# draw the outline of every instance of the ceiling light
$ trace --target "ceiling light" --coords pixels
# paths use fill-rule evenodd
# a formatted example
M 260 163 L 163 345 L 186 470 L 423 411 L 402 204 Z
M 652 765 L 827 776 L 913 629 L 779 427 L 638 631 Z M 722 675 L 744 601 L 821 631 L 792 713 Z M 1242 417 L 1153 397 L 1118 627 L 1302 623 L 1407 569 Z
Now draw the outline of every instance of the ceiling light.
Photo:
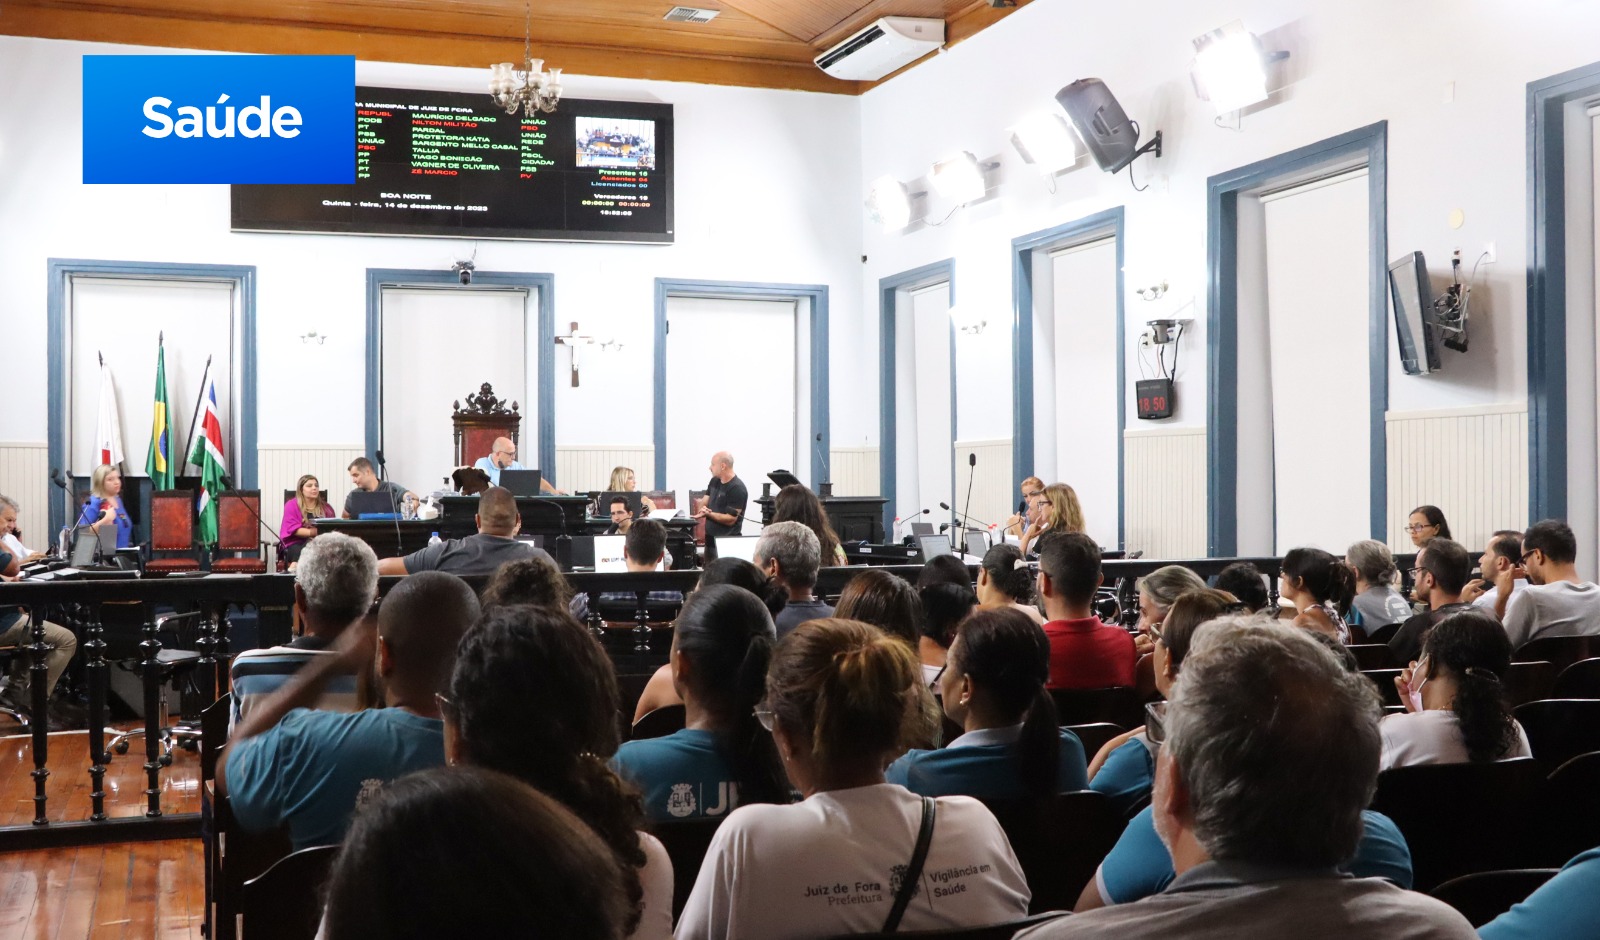
M 520 68 L 509 61 L 491 65 L 489 88 L 493 102 L 513 116 L 521 109 L 526 118 L 537 112 L 548 113 L 554 112 L 561 95 L 561 69 L 544 69 L 544 59 L 531 57 L 531 4 L 525 8 L 525 41 L 524 58 Z
M 982 198 L 986 191 L 983 172 L 972 152 L 964 151 L 959 154 L 934 165 L 929 176 L 930 183 L 941 196 L 962 205 Z
M 894 231 L 905 228 L 910 222 L 911 214 L 910 194 L 906 185 L 891 176 L 885 175 L 874 180 L 869 187 L 869 196 L 866 203 L 870 216 L 875 223 L 881 224 L 886 231 Z
M 1011 129 L 1011 143 L 1023 160 L 1033 165 L 1042 174 L 1049 175 L 1075 165 L 1079 156 L 1079 144 L 1076 136 L 1061 115 L 1046 111 L 1041 111 L 1026 118 Z
M 1268 97 L 1266 68 L 1267 57 L 1257 36 L 1246 31 L 1241 22 L 1236 21 L 1193 39 L 1196 54 L 1191 73 L 1197 94 L 1202 98 L 1210 101 L 1220 114 L 1228 114 L 1264 100 Z

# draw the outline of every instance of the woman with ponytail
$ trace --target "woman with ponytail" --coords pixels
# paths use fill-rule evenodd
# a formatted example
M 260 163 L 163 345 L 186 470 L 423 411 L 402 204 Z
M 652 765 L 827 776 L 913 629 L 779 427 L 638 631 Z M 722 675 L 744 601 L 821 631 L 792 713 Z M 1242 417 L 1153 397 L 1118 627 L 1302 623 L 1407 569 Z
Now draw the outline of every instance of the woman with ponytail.
M 630 909 L 626 932 L 632 938 L 671 938 L 673 880 L 671 862 L 660 842 L 640 830 L 645 822 L 638 795 L 606 763 L 618 747 L 618 689 L 612 662 L 583 626 L 565 612 L 528 606 L 509 606 L 489 610 L 461 641 L 448 696 L 441 696 L 447 762 L 484 767 L 518 778 L 567 807 L 587 823 L 609 848 L 621 870 Z
M 737 937 L 795 940 L 898 929 L 914 931 L 1003 923 L 1026 915 L 1031 894 L 1003 830 L 983 803 L 966 797 L 923 798 L 885 780 L 883 768 L 900 749 L 908 723 L 915 723 L 925 689 L 910 646 L 865 623 L 829 618 L 803 623 L 779 643 L 768 672 L 765 699 L 755 714 L 771 733 L 790 781 L 805 799 L 790 805 L 743 804 L 718 828 L 677 926 L 677 940 Z M 920 878 L 905 879 L 927 818 L 932 824 Z M 890 917 L 903 882 L 922 891 L 892 925 Z
M 1526 733 L 1507 708 L 1502 681 L 1510 666 L 1511 646 L 1503 627 L 1493 616 L 1481 610 L 1467 610 L 1448 616 L 1432 627 L 1424 641 L 1422 656 L 1394 679 L 1407 713 L 1386 716 L 1380 724 L 1382 743 L 1380 770 L 1423 764 L 1485 762 L 1532 756 Z
M 1280 599 L 1293 605 L 1297 613 L 1293 625 L 1334 636 L 1347 645 L 1350 641 L 1350 631 L 1344 616 L 1351 608 L 1356 593 L 1356 575 L 1344 562 L 1327 552 L 1319 549 L 1302 547 L 1292 549 L 1284 556 L 1280 570 Z
M 990 548 L 983 557 L 976 584 L 976 592 L 980 606 L 986 609 L 1015 609 L 1027 616 L 1035 623 L 1042 626 L 1045 618 L 1035 602 L 1036 572 L 1030 568 L 1018 546 L 1002 542 Z
M 724 584 L 699 589 L 690 596 L 676 622 L 669 661 L 674 687 L 686 708 L 686 727 L 672 735 L 623 743 L 612 763 L 620 774 L 642 790 L 646 815 L 657 823 L 686 818 L 721 816 L 744 802 L 789 802 L 789 787 L 770 737 L 752 713 L 764 694 L 765 677 L 775 639 L 773 619 L 760 599 L 745 589 Z
M 1088 787 L 1083 746 L 1073 732 L 1059 727 L 1055 705 L 1046 688 L 1049 671 L 1049 641 L 1042 629 L 1017 610 L 977 610 L 961 624 L 939 683 L 945 714 L 965 731 L 941 750 L 912 750 L 889 766 L 886 779 L 923 795 L 961 794 L 986 799 L 1044 797 Z

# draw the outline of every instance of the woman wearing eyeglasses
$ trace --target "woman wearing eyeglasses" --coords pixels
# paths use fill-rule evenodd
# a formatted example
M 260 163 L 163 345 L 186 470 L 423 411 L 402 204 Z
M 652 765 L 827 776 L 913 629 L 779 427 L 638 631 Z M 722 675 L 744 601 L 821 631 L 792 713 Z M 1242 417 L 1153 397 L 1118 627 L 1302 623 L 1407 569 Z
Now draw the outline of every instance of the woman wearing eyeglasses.
M 927 796 L 959 794 L 986 799 L 1009 799 L 1086 789 L 1087 783 L 1084 749 L 1076 734 L 1059 726 L 1056 709 L 1046 686 L 1049 674 L 1049 641 L 1041 627 L 1016 610 L 977 610 L 960 625 L 938 683 L 946 716 L 962 727 L 964 733 L 939 750 L 912 750 L 889 766 L 887 780 Z
M 760 599 L 745 589 L 724 584 L 699 589 L 690 595 L 676 620 L 669 661 L 674 686 L 686 709 L 686 726 L 672 735 L 627 742 L 618 749 L 612 765 L 643 793 L 645 813 L 655 822 L 721 816 L 742 803 L 790 801 L 789 787 L 770 736 L 760 725 L 752 711 L 763 697 L 766 672 L 776 638 L 772 617 Z
M 1512 647 L 1501 624 L 1486 612 L 1468 609 L 1446 617 L 1428 631 L 1420 657 L 1394 679 L 1406 713 L 1386 716 L 1379 725 L 1383 745 L 1379 770 L 1422 764 L 1484 762 L 1531 756 L 1529 741 L 1505 702 L 1503 679 L 1510 666 Z
M 622 872 L 630 910 L 627 925 L 630 937 L 663 940 L 672 936 L 672 865 L 660 841 L 640 830 L 644 823 L 638 793 L 615 774 L 607 761 L 618 745 L 618 692 L 613 663 L 584 627 L 565 612 L 525 605 L 492 609 L 461 639 L 448 696 L 439 696 L 447 762 L 494 769 L 524 781 L 572 810 L 605 842 Z
M 1030 522 L 1035 503 L 1043 494 L 1044 482 L 1036 476 L 1029 476 L 1020 483 L 1021 498 L 1016 513 L 1008 518 L 1002 535 L 1020 539 Z
M 1431 505 L 1422 505 L 1413 510 L 1408 517 L 1408 523 L 1405 528 L 1410 537 L 1412 544 L 1419 549 L 1435 538 L 1452 538 L 1451 531 L 1443 513 L 1438 507 Z
M 1233 595 L 1204 587 L 1187 591 L 1175 598 L 1163 617 L 1148 626 L 1154 646 L 1153 663 L 1156 688 L 1164 698 L 1169 693 L 1195 635 L 1203 624 L 1220 616 L 1238 603 Z M 1147 801 L 1153 786 L 1156 747 L 1143 727 L 1114 738 L 1101 747 L 1088 768 L 1090 788 L 1106 794 L 1113 805 L 1126 816 L 1131 816 Z
M 766 699 L 756 715 L 772 734 L 790 780 L 805 799 L 791 805 L 746 805 L 734 810 L 717 831 L 677 927 L 677 940 L 741 937 L 790 940 L 899 929 L 928 930 L 1001 923 L 1025 916 L 1031 894 L 1003 830 L 984 804 L 966 797 L 923 798 L 885 780 L 884 767 L 901 749 L 909 726 L 919 722 L 918 704 L 927 694 L 910 647 L 867 624 L 831 618 L 804 623 L 779 643 L 768 673 Z

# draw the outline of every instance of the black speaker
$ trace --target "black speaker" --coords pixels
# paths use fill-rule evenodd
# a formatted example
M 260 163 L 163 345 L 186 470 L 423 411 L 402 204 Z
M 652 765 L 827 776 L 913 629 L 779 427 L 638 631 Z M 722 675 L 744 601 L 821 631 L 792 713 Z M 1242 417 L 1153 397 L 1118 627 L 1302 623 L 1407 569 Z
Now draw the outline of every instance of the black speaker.
M 1058 91 L 1055 98 L 1066 113 L 1094 159 L 1103 171 L 1114 173 L 1131 163 L 1138 153 L 1138 131 L 1104 82 L 1096 78 L 1086 78 L 1075 81 Z

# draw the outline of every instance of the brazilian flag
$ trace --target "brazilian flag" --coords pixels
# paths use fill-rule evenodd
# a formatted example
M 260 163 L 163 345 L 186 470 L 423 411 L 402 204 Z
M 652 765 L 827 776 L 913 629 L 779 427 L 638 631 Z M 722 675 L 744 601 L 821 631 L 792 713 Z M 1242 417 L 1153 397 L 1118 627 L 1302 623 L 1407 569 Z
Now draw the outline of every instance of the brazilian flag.
M 164 341 L 158 345 L 158 358 L 154 397 L 152 431 L 145 469 L 153 490 L 171 490 L 174 485 L 174 469 L 171 454 L 173 429 L 164 368 Z

